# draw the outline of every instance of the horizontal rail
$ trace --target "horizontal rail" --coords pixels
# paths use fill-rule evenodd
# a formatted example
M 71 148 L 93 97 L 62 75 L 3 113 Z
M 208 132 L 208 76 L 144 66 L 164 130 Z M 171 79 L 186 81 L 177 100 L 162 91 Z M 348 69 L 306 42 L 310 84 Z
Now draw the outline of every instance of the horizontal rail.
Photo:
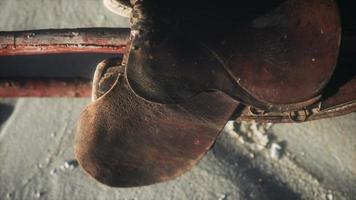
M 126 28 L 84 28 L 82 29 L 55 29 L 27 31 L 5 32 L 0 32 L 0 56 L 9 56 L 32 55 L 57 54 L 74 53 L 104 53 L 123 54 L 130 35 L 130 29 Z M 0 97 L 89 97 L 91 94 L 91 82 L 88 80 L 76 78 L 78 77 L 61 78 L 56 77 L 48 78 L 26 77 L 28 78 L 8 77 L 1 73 L 0 84 Z M 356 32 L 354 28 L 345 28 L 342 39 L 342 43 L 340 51 L 339 63 L 344 63 L 344 65 L 352 67 L 355 62 Z M 21 77 L 21 71 L 19 71 L 19 77 Z M 353 72 L 348 76 L 354 76 Z
M 91 82 L 90 80 L 70 78 L 32 78 L 0 78 L 0 97 L 6 97 L 10 98 L 19 97 L 91 97 Z
M 103 53 L 118 54 L 123 54 L 130 35 L 130 29 L 126 28 L 84 28 L 80 29 L 59 29 L 37 30 L 6 32 L 0 32 L 0 57 L 5 56 L 39 55 L 50 54 L 83 53 L 94 53 L 99 54 Z M 28 77 L 21 77 L 21 71 L 19 71 L 19 77 L 8 77 L 4 76 L 0 78 L 0 97 L 87 97 L 91 97 L 91 81 L 75 77 L 63 78 L 54 77 L 52 78 Z
M 83 28 L 81 29 L 56 29 L 40 30 L 26 31 L 4 32 L 0 32 L 0 56 L 23 55 L 50 54 L 67 53 L 114 53 L 123 54 L 130 35 L 130 29 L 126 28 Z

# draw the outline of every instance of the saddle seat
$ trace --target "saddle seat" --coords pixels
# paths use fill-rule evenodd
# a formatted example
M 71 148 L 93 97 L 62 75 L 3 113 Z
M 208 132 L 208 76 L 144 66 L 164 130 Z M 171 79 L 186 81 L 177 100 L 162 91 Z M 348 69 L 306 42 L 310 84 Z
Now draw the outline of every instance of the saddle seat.
M 259 3 L 254 6 L 247 5 L 242 9 L 218 9 L 220 3 L 215 6 L 203 7 L 198 3 L 189 5 L 190 9 L 185 11 L 181 4 L 151 8 L 150 0 L 133 8 L 138 14 L 134 15 L 133 34 L 131 47 L 125 61 L 127 65 L 127 76 L 131 87 L 136 94 L 152 102 L 167 103 L 175 103 L 182 102 L 203 91 L 212 90 L 220 90 L 242 103 L 267 111 L 288 111 L 301 109 L 316 102 L 320 97 L 322 91 L 331 78 L 337 63 L 341 34 L 341 25 L 337 6 L 333 0 L 317 0 L 307 1 L 290 0 L 286 1 L 274 1 L 267 3 Z M 213 13 L 212 8 L 216 13 L 199 16 L 195 13 Z M 230 16 L 233 11 L 239 15 L 234 17 Z

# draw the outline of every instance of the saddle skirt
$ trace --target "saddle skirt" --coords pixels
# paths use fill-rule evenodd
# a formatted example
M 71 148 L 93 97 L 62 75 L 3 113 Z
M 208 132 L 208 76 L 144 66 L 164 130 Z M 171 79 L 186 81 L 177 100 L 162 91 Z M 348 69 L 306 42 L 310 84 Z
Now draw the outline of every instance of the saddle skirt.
M 263 2 L 252 0 L 241 6 L 234 6 L 233 1 L 206 3 L 199 1 L 187 4 L 180 1 L 143 1 L 132 1 L 133 13 L 131 20 L 132 24 L 132 35 L 123 61 L 113 60 L 100 63 L 94 76 L 93 95 L 93 102 L 84 110 L 78 123 L 75 146 L 76 157 L 84 170 L 91 176 L 100 182 L 113 187 L 127 187 L 147 185 L 172 179 L 191 169 L 213 145 L 216 138 L 228 120 L 253 120 L 261 122 L 285 122 L 306 121 L 355 111 L 355 80 L 334 84 L 340 62 L 341 26 L 339 10 L 334 0 L 276 0 Z

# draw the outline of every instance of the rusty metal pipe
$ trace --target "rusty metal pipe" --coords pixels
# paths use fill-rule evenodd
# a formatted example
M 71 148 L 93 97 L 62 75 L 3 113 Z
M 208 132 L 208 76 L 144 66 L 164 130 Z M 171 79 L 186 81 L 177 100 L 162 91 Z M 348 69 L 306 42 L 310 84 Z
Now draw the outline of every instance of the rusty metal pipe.
M 90 53 L 101 54 L 105 53 L 116 54 L 123 54 L 125 50 L 126 44 L 129 38 L 130 29 L 126 28 L 84 28 L 80 29 L 60 29 L 38 30 L 7 32 L 0 32 L 0 57 L 5 56 L 39 55 L 50 54 L 79 53 Z M 76 78 L 78 77 L 61 78 L 55 77 L 51 78 L 35 77 L 8 77 L 4 76 L 0 80 L 0 97 L 89 97 L 91 94 L 91 81 L 86 79 Z M 21 71 L 18 75 L 21 76 Z
M 91 93 L 91 81 L 89 80 L 74 78 L 34 78 L 0 78 L 0 97 L 6 97 L 10 98 L 19 97 L 90 97 Z
M 130 29 L 126 28 L 84 28 L 80 29 L 60 29 L 38 30 L 7 32 L 0 32 L 0 56 L 21 55 L 55 54 L 64 53 L 116 53 L 120 54 L 124 53 L 127 42 L 129 38 Z

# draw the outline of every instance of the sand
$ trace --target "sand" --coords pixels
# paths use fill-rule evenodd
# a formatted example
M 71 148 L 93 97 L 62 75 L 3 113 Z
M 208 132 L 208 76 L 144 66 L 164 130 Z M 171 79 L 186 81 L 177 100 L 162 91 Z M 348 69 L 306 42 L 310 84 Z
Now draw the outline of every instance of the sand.
M 0 199 L 123 199 L 213 199 L 217 200 L 256 199 L 353 199 L 356 195 L 356 113 L 340 117 L 298 124 L 263 125 L 247 123 L 241 124 L 229 123 L 213 148 L 193 170 L 174 180 L 146 187 L 122 189 L 106 187 L 90 179 L 75 163 L 73 153 L 73 141 L 76 121 L 81 111 L 91 99 L 51 98 L 22 98 L 18 99 L 0 99 Z M 127 19 L 114 15 L 105 9 L 100 0 L 59 0 L 55 1 L 45 0 L 0 0 L 0 31 L 52 28 L 99 27 L 127 27 L 129 23 Z

